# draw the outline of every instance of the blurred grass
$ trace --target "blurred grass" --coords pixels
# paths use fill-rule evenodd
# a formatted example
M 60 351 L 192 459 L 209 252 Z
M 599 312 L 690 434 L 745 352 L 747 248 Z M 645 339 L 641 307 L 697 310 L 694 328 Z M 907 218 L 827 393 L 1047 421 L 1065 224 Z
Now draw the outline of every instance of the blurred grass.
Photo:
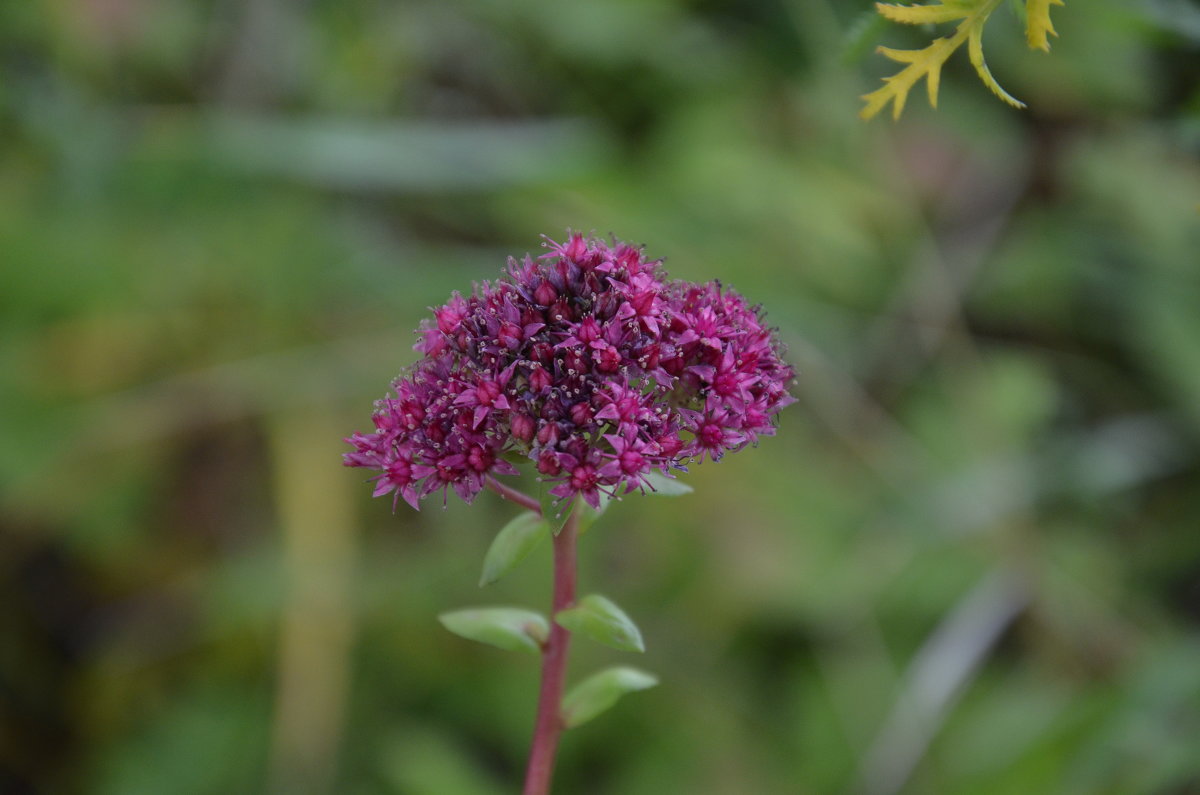
M 482 595 L 474 585 L 490 536 L 514 511 L 496 498 L 394 514 L 337 461 L 337 437 L 364 426 L 388 379 L 413 357 L 410 332 L 429 308 L 569 225 L 642 242 L 680 278 L 721 279 L 767 307 L 801 376 L 777 438 L 688 477 L 698 493 L 678 500 L 624 500 L 582 541 L 582 586 L 611 595 L 641 624 L 659 686 L 566 737 L 558 775 L 562 793 L 984 792 L 1181 793 L 1200 789 L 1200 532 L 1200 64 L 1195 5 L 1171 0 L 1067 2 L 1050 57 L 1026 51 L 1014 25 L 987 42 L 993 72 L 1030 110 L 1016 114 L 981 91 L 965 62 L 948 65 L 938 113 L 914 103 L 901 124 L 859 124 L 856 100 L 883 72 L 874 44 L 901 45 L 908 32 L 871 23 L 868 3 L 806 0 L 505 3 L 57 0 L 0 6 L 0 792 L 481 793 L 514 791 L 532 724 L 536 666 L 444 633 L 435 614 L 485 600 L 544 608 L 549 596 L 548 549 Z M 578 642 L 574 679 L 622 655 Z

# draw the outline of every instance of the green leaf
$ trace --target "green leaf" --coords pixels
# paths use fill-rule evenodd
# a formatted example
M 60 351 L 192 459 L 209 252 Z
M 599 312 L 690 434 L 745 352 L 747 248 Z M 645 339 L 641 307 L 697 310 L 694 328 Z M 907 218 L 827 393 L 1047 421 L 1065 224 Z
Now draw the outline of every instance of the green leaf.
M 438 619 L 450 631 L 462 637 L 508 650 L 538 653 L 549 635 L 549 624 L 545 617 L 536 612 L 515 608 L 493 607 L 489 608 L 471 608 L 441 614 Z
M 573 728 L 590 720 L 614 705 L 620 697 L 627 693 L 647 689 L 656 685 L 659 681 L 655 676 L 631 667 L 614 667 L 593 675 L 572 689 L 563 700 L 561 713 L 565 728 Z
M 673 477 L 666 476 L 659 472 L 651 472 L 645 475 L 645 480 L 653 489 L 653 494 L 664 496 L 680 496 L 693 493 L 694 488 Z
M 641 634 L 638 628 L 625 612 L 609 599 L 596 594 L 583 597 L 576 606 L 559 612 L 555 616 L 556 623 L 571 631 L 583 634 L 601 643 L 623 651 L 634 651 L 643 652 L 645 648 Z
M 486 553 L 480 583 L 481 587 L 498 580 L 525 558 L 541 541 L 548 534 L 549 526 L 538 514 L 531 511 L 525 511 L 515 517 L 500 530 Z

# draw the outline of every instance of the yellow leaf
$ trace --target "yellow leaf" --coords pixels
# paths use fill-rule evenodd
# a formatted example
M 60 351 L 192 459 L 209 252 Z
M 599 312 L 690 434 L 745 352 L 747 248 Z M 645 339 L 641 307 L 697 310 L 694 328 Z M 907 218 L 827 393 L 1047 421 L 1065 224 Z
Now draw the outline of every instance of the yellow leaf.
M 882 54 L 894 61 L 901 63 L 914 63 L 919 61 L 925 57 L 926 50 L 901 50 L 880 46 L 875 51 Z
M 961 20 L 952 35 L 935 40 L 922 50 L 897 50 L 880 46 L 877 51 L 892 60 L 907 65 L 900 72 L 884 80 L 884 85 L 861 97 L 866 103 L 859 115 L 865 120 L 878 114 L 890 101 L 893 105 L 893 118 L 898 119 L 906 103 L 909 92 L 923 76 L 926 80 L 930 104 L 936 109 L 941 68 L 954 51 L 967 41 L 970 60 L 981 80 L 1002 100 L 1018 108 L 1025 106 L 1006 92 L 993 77 L 984 60 L 982 48 L 982 34 L 988 19 L 1003 0 L 949 0 L 936 5 L 924 6 L 900 6 L 877 3 L 879 13 L 894 21 L 911 24 Z M 1031 3 L 1061 4 L 1062 0 L 1026 0 Z
M 1048 37 L 1058 35 L 1053 26 L 1050 17 L 1050 6 L 1064 6 L 1063 0 L 1026 0 L 1027 23 L 1026 32 L 1029 47 L 1049 52 L 1050 48 Z
M 892 4 L 876 3 L 876 8 L 881 15 L 890 20 L 905 24 L 920 24 L 945 22 L 964 18 L 970 14 L 970 8 L 956 3 L 949 4 L 941 3 L 934 5 L 900 6 Z
M 909 65 L 895 75 L 885 79 L 885 84 L 877 90 L 861 97 L 868 103 L 860 112 L 861 119 L 870 119 L 886 106 L 889 101 L 893 102 L 893 118 L 898 119 L 902 112 L 909 92 L 923 76 L 927 78 L 931 106 L 936 107 L 941 67 L 959 44 L 951 38 L 939 38 L 922 50 L 897 50 L 881 47 L 877 50 L 892 60 Z
M 985 20 L 979 20 L 978 24 L 970 29 L 968 50 L 970 60 L 981 80 L 1001 99 L 1016 108 L 1022 108 L 1026 107 L 1024 103 L 1014 98 L 1003 89 L 994 78 L 986 64 L 982 49 L 982 34 Z

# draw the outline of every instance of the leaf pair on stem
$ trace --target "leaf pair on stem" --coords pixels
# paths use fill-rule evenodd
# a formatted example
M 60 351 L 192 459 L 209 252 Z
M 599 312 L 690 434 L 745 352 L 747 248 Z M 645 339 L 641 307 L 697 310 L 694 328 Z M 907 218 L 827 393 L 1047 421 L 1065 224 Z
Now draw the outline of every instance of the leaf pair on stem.
M 549 636 L 549 624 L 544 615 L 534 611 L 508 607 L 484 607 L 463 609 L 440 614 L 439 619 L 448 630 L 462 637 L 510 651 L 539 652 Z M 572 632 L 577 632 L 618 650 L 644 652 L 644 643 L 639 629 L 624 611 L 610 600 L 596 593 L 583 598 L 573 607 L 560 611 L 554 617 L 555 622 Z
M 540 652 L 549 635 L 549 624 L 544 616 L 536 612 L 517 608 L 490 607 L 460 610 L 442 614 L 439 619 L 448 630 L 462 637 L 512 651 Z M 564 728 L 573 728 L 600 714 L 615 704 L 622 695 L 654 686 L 658 680 L 652 674 L 627 666 L 617 666 L 597 673 L 576 686 L 563 698 L 560 709 Z M 554 621 L 567 629 L 622 651 L 644 651 L 644 644 L 638 627 L 621 608 L 603 596 L 593 594 L 583 598 L 574 606 L 556 613 Z

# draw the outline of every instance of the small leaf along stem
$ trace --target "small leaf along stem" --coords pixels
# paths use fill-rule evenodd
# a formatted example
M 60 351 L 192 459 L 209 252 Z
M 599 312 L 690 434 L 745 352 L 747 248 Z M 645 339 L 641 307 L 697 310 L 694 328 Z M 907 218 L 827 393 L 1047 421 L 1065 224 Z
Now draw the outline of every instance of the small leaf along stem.
M 560 735 L 565 727 L 561 715 L 561 703 L 563 695 L 570 637 L 570 631 L 558 624 L 553 622 L 549 637 L 543 648 L 541 682 L 535 727 L 527 769 L 523 795 L 549 795 L 555 757 Z M 553 539 L 554 574 L 552 615 L 573 606 L 576 590 L 576 542 L 578 527 L 578 509 L 573 509 L 562 529 Z
M 540 515 L 544 514 L 538 500 L 526 494 L 501 483 L 492 477 L 488 475 L 485 480 L 485 486 L 504 498 Z

